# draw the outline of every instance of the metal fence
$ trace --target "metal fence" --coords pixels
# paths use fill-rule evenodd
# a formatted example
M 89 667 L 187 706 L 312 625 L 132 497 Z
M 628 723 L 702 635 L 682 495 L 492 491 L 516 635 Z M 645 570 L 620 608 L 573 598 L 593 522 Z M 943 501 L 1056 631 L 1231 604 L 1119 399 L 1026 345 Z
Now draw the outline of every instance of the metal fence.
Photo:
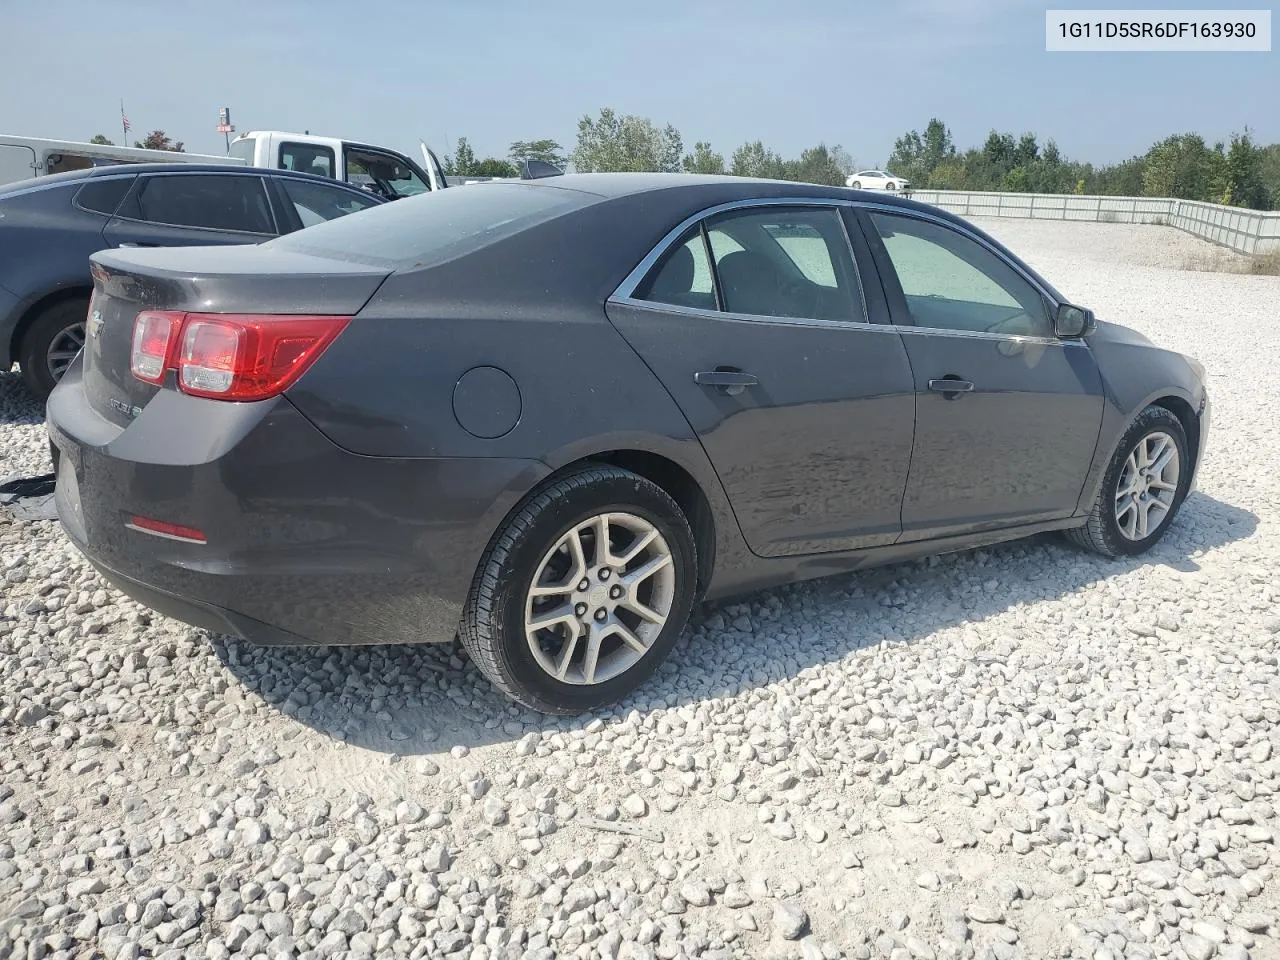
M 1103 222 L 1162 224 L 1171 226 L 1244 254 L 1266 253 L 1280 248 L 1280 212 L 1263 212 L 1196 201 L 1160 198 L 918 190 L 911 194 L 912 198 L 961 215 Z

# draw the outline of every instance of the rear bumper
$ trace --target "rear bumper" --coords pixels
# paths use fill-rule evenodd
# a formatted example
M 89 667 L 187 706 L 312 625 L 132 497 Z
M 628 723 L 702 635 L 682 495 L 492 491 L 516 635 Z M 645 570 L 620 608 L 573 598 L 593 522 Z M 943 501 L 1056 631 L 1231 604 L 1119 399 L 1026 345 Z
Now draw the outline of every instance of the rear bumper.
M 398 459 L 357 456 L 334 446 L 284 398 L 245 405 L 201 400 L 163 389 L 126 429 L 107 422 L 88 407 L 76 364 L 48 400 L 47 427 L 57 454 L 59 477 L 55 499 L 66 534 L 109 581 L 138 602 L 193 625 L 269 644 L 366 644 L 446 641 L 453 638 L 475 568 L 492 532 L 514 503 L 548 471 L 536 461 L 500 459 Z M 149 534 L 127 526 L 136 515 L 200 530 L 207 542 L 193 543 Z

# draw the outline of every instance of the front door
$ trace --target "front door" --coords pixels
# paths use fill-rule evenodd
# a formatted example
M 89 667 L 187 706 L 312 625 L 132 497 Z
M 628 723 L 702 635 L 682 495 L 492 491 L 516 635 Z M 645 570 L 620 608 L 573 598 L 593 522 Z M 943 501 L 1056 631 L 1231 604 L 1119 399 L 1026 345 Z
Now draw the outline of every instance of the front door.
M 823 552 L 893 543 L 899 536 L 901 502 L 910 460 L 914 412 L 913 382 L 902 338 L 889 323 L 870 323 L 846 233 L 836 208 L 756 207 L 711 217 L 676 242 L 630 297 L 609 302 L 608 316 L 672 394 L 700 439 L 723 484 L 750 549 L 764 557 Z
M 895 324 L 901 328 L 914 375 L 917 400 L 915 441 L 902 515 L 904 542 L 1069 517 L 1076 507 L 1095 450 L 1104 409 L 1101 376 L 1086 342 L 1057 339 L 1047 299 L 1025 275 L 992 249 L 947 224 L 903 213 L 864 210 L 858 215 L 876 257 Z

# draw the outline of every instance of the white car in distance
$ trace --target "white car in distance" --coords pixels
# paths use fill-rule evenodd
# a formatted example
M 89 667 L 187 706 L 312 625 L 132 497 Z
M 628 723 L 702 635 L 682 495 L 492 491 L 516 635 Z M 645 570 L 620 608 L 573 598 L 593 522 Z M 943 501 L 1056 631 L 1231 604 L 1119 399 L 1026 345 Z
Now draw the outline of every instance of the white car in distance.
M 852 174 L 846 178 L 846 186 L 856 189 L 897 191 L 909 188 L 909 181 L 881 170 L 866 170 Z

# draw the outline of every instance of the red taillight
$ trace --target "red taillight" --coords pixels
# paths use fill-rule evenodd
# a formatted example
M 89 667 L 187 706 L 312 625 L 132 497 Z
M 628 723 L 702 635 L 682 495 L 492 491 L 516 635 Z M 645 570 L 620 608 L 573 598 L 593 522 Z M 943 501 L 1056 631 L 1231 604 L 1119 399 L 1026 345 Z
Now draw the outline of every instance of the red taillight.
M 142 363 L 130 362 L 135 376 L 147 382 L 160 383 L 168 369 L 176 370 L 178 389 L 195 396 L 242 401 L 265 399 L 280 393 L 292 385 L 349 323 L 350 317 L 322 316 L 279 316 L 211 314 L 166 314 L 144 311 L 135 321 L 133 357 L 142 357 Z M 177 319 L 164 341 L 164 363 L 157 376 L 146 375 L 155 365 L 147 359 L 160 347 L 158 322 L 145 319 L 164 316 Z
M 163 382 L 173 348 L 177 341 L 177 335 L 184 314 L 158 311 L 145 311 L 138 314 L 134 323 L 130 361 L 130 369 L 135 377 L 146 382 L 156 384 Z
M 126 526 L 137 531 L 174 539 L 201 544 L 205 544 L 207 540 L 203 532 L 197 529 L 137 515 L 133 515 L 129 519 Z

